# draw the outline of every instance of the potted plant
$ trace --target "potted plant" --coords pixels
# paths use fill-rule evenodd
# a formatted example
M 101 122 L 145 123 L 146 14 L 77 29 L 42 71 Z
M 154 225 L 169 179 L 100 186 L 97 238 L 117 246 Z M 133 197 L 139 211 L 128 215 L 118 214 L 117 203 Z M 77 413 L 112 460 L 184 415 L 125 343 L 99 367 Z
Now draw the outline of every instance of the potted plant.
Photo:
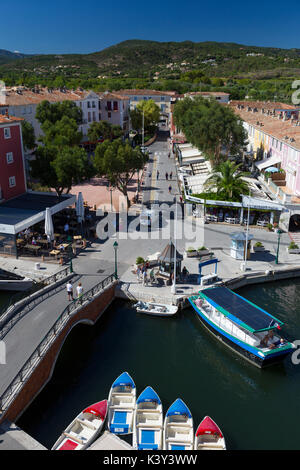
M 260 242 L 259 241 L 255 243 L 253 247 L 254 252 L 260 252 L 265 250 L 265 249 L 264 245 Z
M 191 247 L 189 247 L 186 251 L 186 256 L 189 257 L 196 257 L 198 256 L 198 252 L 195 248 Z
M 205 256 L 210 254 L 210 250 L 208 249 L 204 246 L 201 247 L 197 249 L 198 255 L 200 255 L 200 257 Z
M 267 228 L 269 231 L 273 231 L 273 225 L 270 223 L 267 224 Z
M 136 266 L 143 265 L 145 262 L 144 258 L 143 258 L 139 256 L 139 257 L 136 258 Z
M 289 246 L 288 249 L 288 253 L 293 254 L 299 254 L 300 252 L 299 246 L 294 242 L 292 241 Z

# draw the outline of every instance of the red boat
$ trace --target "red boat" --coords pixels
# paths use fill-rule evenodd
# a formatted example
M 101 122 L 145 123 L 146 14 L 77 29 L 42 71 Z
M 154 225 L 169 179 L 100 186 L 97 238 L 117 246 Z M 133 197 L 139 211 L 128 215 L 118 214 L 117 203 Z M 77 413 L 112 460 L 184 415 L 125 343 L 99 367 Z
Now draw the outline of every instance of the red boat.
M 88 407 L 81 412 L 70 424 L 61 435 L 52 448 L 52 450 L 82 450 L 87 448 L 100 433 L 107 415 L 107 400 L 103 400 Z
M 224 437 L 220 429 L 216 423 L 207 415 L 201 422 L 197 429 L 195 437 L 194 450 L 226 450 L 226 446 Z

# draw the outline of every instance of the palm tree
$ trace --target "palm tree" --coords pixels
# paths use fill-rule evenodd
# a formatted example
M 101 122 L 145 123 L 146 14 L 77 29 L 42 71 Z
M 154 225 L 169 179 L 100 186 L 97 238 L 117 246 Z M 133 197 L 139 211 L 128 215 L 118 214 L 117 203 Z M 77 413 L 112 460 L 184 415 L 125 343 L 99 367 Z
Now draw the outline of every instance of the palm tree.
M 236 164 L 229 160 L 222 162 L 216 166 L 211 174 L 204 184 L 205 189 L 210 190 L 216 190 L 219 195 L 225 200 L 240 200 L 240 195 L 242 194 L 249 193 L 249 184 L 241 178 L 249 175 L 247 173 L 239 170 L 241 164 Z

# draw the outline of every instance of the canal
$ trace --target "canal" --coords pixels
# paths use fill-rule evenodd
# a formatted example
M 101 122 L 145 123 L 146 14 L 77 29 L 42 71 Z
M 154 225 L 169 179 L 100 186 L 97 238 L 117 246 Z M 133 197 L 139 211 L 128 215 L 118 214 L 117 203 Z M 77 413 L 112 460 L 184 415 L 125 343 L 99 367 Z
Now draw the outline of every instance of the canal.
M 189 407 L 193 415 L 195 429 L 204 415 L 209 415 L 219 424 L 225 436 L 228 449 L 300 449 L 298 424 L 300 417 L 300 365 L 293 365 L 289 357 L 284 363 L 265 370 L 260 370 L 236 355 L 221 344 L 205 330 L 191 309 L 180 312 L 176 318 L 163 319 L 137 314 L 130 304 L 124 301 L 116 300 L 94 327 L 79 325 L 71 332 L 64 345 L 56 365 L 52 379 L 18 421 L 19 426 L 48 448 L 52 446 L 61 432 L 80 410 L 90 404 L 107 397 L 112 382 L 122 371 L 128 371 L 135 381 L 138 395 L 148 385 L 152 386 L 160 396 L 165 411 L 177 397 L 181 397 Z M 300 339 L 300 280 L 266 284 L 239 289 L 239 293 L 287 323 L 284 330 L 291 339 Z

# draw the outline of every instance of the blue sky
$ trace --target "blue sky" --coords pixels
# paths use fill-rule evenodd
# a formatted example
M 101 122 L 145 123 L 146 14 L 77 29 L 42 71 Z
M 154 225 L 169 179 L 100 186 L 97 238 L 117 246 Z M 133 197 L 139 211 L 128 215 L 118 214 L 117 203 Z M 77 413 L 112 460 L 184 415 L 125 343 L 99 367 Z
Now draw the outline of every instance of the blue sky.
M 109 46 L 128 39 L 145 39 L 161 41 L 180 41 L 189 40 L 197 42 L 208 41 L 234 42 L 249 45 L 272 46 L 286 48 L 300 48 L 299 19 L 300 13 L 300 2 L 295 0 L 287 2 L 256 0 L 250 2 L 230 1 L 174 0 L 129 1 L 74 0 L 50 1 L 30 0 L 14 0 L 14 2 L 1 2 L 1 32 L 0 49 L 15 50 L 25 53 L 87 53 L 101 50 Z

